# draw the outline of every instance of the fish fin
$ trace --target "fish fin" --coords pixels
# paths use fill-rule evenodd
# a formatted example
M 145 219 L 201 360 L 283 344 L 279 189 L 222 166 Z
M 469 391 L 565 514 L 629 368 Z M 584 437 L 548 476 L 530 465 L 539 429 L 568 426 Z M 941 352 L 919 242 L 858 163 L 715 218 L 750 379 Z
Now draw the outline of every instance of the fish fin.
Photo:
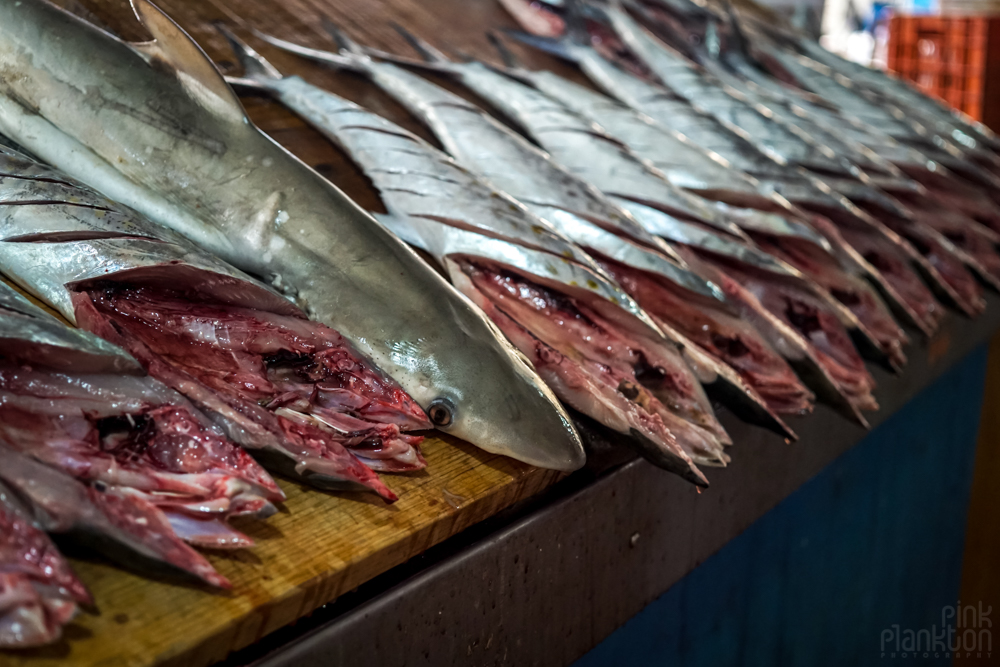
M 368 60 L 368 56 L 363 53 L 346 52 L 336 53 L 303 46 L 272 36 L 254 29 L 254 35 L 260 39 L 277 48 L 339 69 L 345 69 L 351 71 L 364 71 L 363 62 Z
M 570 62 L 578 62 L 578 58 L 572 51 L 568 44 L 565 40 L 542 37 L 538 37 L 529 33 L 515 29 L 503 29 L 502 31 L 508 36 L 522 43 L 542 51 Z
M 217 114 L 234 121 L 242 122 L 246 120 L 245 112 L 238 98 L 200 46 L 175 22 L 148 0 L 129 0 L 137 17 L 154 38 L 153 42 L 131 43 L 132 48 L 148 57 L 160 59 L 170 64 L 177 72 L 184 87 L 201 101 L 205 107 Z
M 502 61 L 507 68 L 514 69 L 519 69 L 520 65 L 516 57 L 503 41 L 498 32 L 491 30 L 486 33 L 487 38 L 498 52 Z
M 431 63 L 442 64 L 452 62 L 444 53 L 427 42 L 410 32 L 398 23 L 392 22 L 391 27 L 405 39 L 420 55 L 426 62 Z
M 252 81 L 277 80 L 284 78 L 282 74 L 268 61 L 245 42 L 235 35 L 229 27 L 221 21 L 216 21 L 212 24 L 227 40 L 244 69 L 244 78 Z

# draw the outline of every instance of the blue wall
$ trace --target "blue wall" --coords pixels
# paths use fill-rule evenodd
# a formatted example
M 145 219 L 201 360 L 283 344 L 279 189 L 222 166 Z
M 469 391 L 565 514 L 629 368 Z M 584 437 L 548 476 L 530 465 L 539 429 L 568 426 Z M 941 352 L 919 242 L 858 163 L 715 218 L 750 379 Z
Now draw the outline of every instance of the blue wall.
M 984 346 L 968 357 L 863 440 L 616 631 L 576 663 L 576 667 L 637 665 L 706 666 L 742 664 L 772 667 L 779 665 L 951 664 L 949 659 L 918 661 L 880 656 L 880 634 L 894 624 L 917 630 L 941 625 L 942 606 L 955 605 L 959 590 L 967 510 L 988 352 Z

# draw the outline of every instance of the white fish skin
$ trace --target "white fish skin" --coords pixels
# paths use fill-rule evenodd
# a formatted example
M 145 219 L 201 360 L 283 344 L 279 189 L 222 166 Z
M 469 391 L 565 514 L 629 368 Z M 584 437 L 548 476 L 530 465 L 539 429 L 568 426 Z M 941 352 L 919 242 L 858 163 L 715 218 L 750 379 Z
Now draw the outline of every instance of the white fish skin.
M 8 75 L 0 83 L 0 130 L 38 156 L 115 199 L 180 232 L 242 270 L 266 278 L 299 303 L 307 313 L 338 330 L 426 409 L 434 405 L 441 429 L 486 449 L 545 467 L 570 470 L 583 465 L 585 454 L 568 416 L 548 388 L 482 314 L 407 248 L 329 183 L 251 125 L 233 93 L 204 54 L 178 26 L 145 0 L 135 0 L 134 8 L 156 42 L 131 46 L 42 1 L 0 4 L 0 65 Z

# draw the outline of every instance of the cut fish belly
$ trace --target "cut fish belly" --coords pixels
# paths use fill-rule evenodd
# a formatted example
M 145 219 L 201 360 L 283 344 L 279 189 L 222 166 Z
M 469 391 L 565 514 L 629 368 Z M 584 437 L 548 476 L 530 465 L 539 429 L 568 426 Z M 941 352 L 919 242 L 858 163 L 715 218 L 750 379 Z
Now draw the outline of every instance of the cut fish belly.
M 797 286 L 775 276 L 708 253 L 698 253 L 699 260 L 717 269 L 720 285 L 729 297 L 741 304 L 748 305 L 748 295 L 774 316 L 808 340 L 816 359 L 844 396 L 859 410 L 877 410 L 879 405 L 872 394 L 875 383 L 837 316 L 820 299 Z
M 81 479 L 135 489 L 156 505 L 194 514 L 210 514 L 221 517 L 244 515 L 266 516 L 275 512 L 271 502 L 285 499 L 271 477 L 245 452 L 201 422 L 187 407 L 163 400 L 181 398 L 150 378 L 94 374 L 71 376 L 5 365 L 0 365 L 0 437 L 13 448 Z
M 57 640 L 61 634 L 62 627 L 76 614 L 78 604 L 93 604 L 90 594 L 72 571 L 69 565 L 46 534 L 33 525 L 27 511 L 17 503 L 9 489 L 0 482 L 0 649 L 36 647 Z
M 929 335 L 937 330 L 945 313 L 945 309 L 915 269 L 913 259 L 906 249 L 894 242 L 878 229 L 859 224 L 840 224 L 824 219 L 823 223 L 832 225 L 843 239 L 866 261 L 875 268 L 922 324 L 925 332 Z
M 947 241 L 934 231 L 916 221 L 906 221 L 885 215 L 882 220 L 886 226 L 908 242 L 923 256 L 942 278 L 952 291 L 956 306 L 966 315 L 973 316 L 980 314 L 985 310 L 986 304 L 982 288 L 954 251 L 946 246 Z
M 215 587 L 230 588 L 230 583 L 214 570 L 208 561 L 177 537 L 164 514 L 139 495 L 113 486 L 83 484 L 62 472 L 18 453 L 0 442 L 0 483 L 8 486 L 30 511 L 33 522 L 48 533 L 68 533 L 129 569 L 189 575 Z
M 722 447 L 731 441 L 715 418 L 698 382 L 676 350 L 622 331 L 609 323 L 586 306 L 510 272 L 470 259 L 462 261 L 462 268 L 478 291 L 534 336 L 563 355 L 575 360 L 585 360 L 599 364 L 614 381 L 620 393 L 652 415 L 657 415 L 676 438 L 680 446 L 698 463 L 721 465 L 729 460 Z
M 602 265 L 647 312 L 676 328 L 707 351 L 731 366 L 764 398 L 771 409 L 780 414 L 803 414 L 812 411 L 813 394 L 805 388 L 790 367 L 753 327 L 737 315 L 728 313 L 707 299 L 648 273 L 605 258 L 598 258 Z
M 872 335 L 879 346 L 897 368 L 903 366 L 907 361 L 902 347 L 910 341 L 893 317 L 888 308 L 875 292 L 873 287 L 860 277 L 850 275 L 841 269 L 834 257 L 810 241 L 788 237 L 781 237 L 750 233 L 754 240 L 760 248 L 772 255 L 787 262 L 810 277 L 829 292 L 835 299 L 849 308 Z
M 261 439 L 276 439 L 316 462 L 316 472 L 372 488 L 388 499 L 395 497 L 361 461 L 394 460 L 382 467 L 393 469 L 417 469 L 426 465 L 415 448 L 422 438 L 402 434 L 400 427 L 430 427 L 422 411 L 397 385 L 371 368 L 335 331 L 307 320 L 218 304 L 192 303 L 177 294 L 155 289 L 132 289 L 109 286 L 74 293 L 78 321 L 85 327 L 126 348 L 157 377 L 186 394 L 214 415 L 221 415 L 228 429 L 256 430 Z M 342 413 L 354 418 L 344 430 Z M 355 457 L 348 448 L 363 446 Z
M 469 275 L 464 272 L 455 277 L 456 286 L 482 308 L 507 337 L 532 363 L 540 375 L 560 399 L 575 409 L 617 432 L 630 435 L 639 452 L 653 464 L 677 474 L 695 485 L 707 487 L 709 483 L 659 415 L 648 411 L 637 400 L 639 390 L 630 398 L 622 391 L 621 382 L 610 367 L 582 357 L 574 358 L 563 354 L 533 335 L 524 327 L 515 321 L 496 304 L 484 296 L 474 285 Z

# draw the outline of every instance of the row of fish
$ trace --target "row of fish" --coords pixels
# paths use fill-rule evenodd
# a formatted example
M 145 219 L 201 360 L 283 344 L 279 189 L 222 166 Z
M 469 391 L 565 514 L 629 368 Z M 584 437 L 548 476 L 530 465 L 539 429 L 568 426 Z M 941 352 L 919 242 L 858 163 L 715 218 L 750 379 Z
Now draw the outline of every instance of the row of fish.
M 504 65 L 454 60 L 399 27 L 422 59 L 366 48 L 325 22 L 338 48 L 322 51 L 255 31 L 260 42 L 367 78 L 429 128 L 444 150 L 344 98 L 282 73 L 225 25 L 219 25 L 243 68 L 227 81 L 181 28 L 146 0 L 132 5 L 154 41 L 130 44 L 41 0 L 0 2 L 0 133 L 17 143 L 0 150 L 0 273 L 78 328 L 68 327 L 5 286 L 0 288 L 0 648 L 53 642 L 78 607 L 94 603 L 45 533 L 68 533 L 127 565 L 154 564 L 216 586 L 229 585 L 193 547 L 244 548 L 253 542 L 227 523 L 234 516 L 266 518 L 284 497 L 271 472 L 324 489 L 364 488 L 392 501 L 396 496 L 378 475 L 422 469 L 419 432 L 436 427 L 489 451 L 560 471 L 579 468 L 586 457 L 567 407 L 629 441 L 648 460 L 702 487 L 709 484 L 699 466 L 726 466 L 732 441 L 714 413 L 713 399 L 746 421 L 795 439 L 784 418 L 808 413 L 819 399 L 860 424 L 877 405 L 865 359 L 898 372 L 906 363 L 907 327 L 930 336 L 948 305 L 972 317 L 984 309 L 983 288 L 1000 288 L 997 140 L 986 130 L 872 71 L 860 71 L 751 12 L 674 0 L 539 5 L 503 0 L 526 31 L 508 35 L 576 64 L 595 87 L 520 66 L 499 35 L 491 35 Z M 373 216 L 254 127 L 232 89 L 273 97 L 308 121 L 348 155 L 375 185 L 388 213 Z M 425 70 L 452 78 L 490 107 L 480 107 L 423 76 Z M 433 258 L 433 268 L 406 244 Z

